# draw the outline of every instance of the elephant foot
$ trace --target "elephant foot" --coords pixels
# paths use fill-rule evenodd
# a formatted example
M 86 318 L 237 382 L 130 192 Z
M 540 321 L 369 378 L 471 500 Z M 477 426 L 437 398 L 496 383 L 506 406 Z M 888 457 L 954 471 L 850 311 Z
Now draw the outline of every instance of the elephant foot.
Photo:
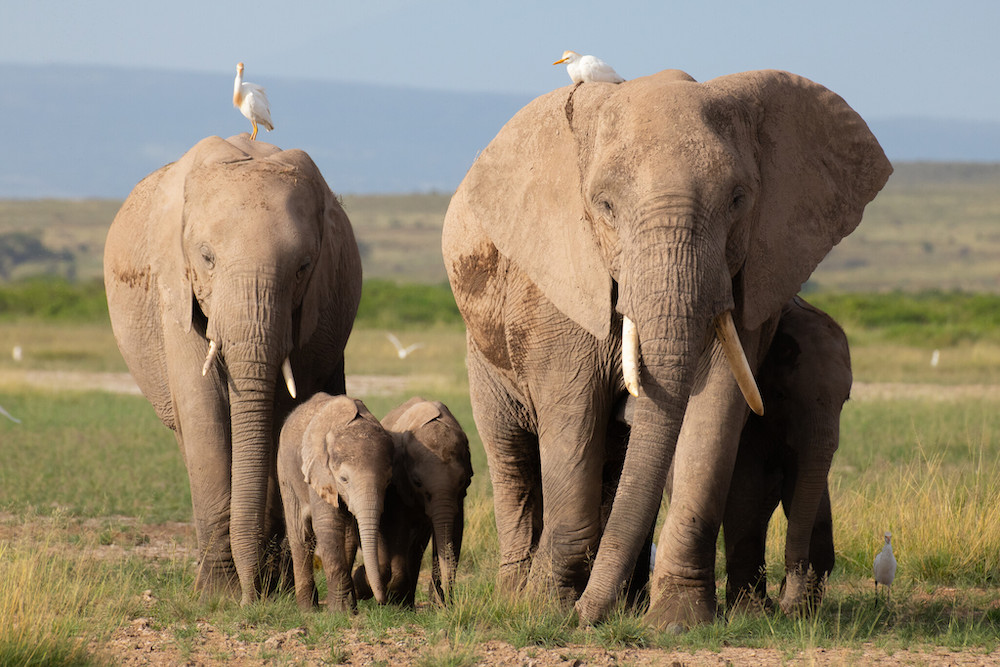
M 716 619 L 717 605 L 714 591 L 702 585 L 660 585 L 652 589 L 649 609 L 644 617 L 646 625 L 659 630 L 676 632 L 680 629 L 689 629 L 700 624 L 712 623 Z
M 818 577 L 814 569 L 807 564 L 802 563 L 788 571 L 782 583 L 779 598 L 779 606 L 786 615 L 793 616 L 808 616 L 813 614 L 821 603 L 824 592 L 825 578 Z
M 754 615 L 771 613 L 774 608 L 774 602 L 770 597 L 751 588 L 742 588 L 734 592 L 727 591 L 726 601 L 728 614 L 749 614 Z
M 200 595 L 202 602 L 218 598 L 224 598 L 239 600 L 242 596 L 242 590 L 233 562 L 212 564 L 202 563 L 199 567 L 195 583 L 195 589 Z
M 514 596 L 524 591 L 527 585 L 528 577 L 531 567 L 531 558 L 509 563 L 501 563 L 499 570 L 498 581 L 499 592 L 508 596 Z

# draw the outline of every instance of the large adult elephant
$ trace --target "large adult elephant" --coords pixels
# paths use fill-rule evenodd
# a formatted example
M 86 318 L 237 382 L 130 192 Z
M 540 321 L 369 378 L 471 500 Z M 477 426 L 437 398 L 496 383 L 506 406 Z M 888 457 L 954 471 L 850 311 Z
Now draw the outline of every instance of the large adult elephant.
M 715 545 L 747 405 L 727 360 L 732 358 L 749 401 L 760 401 L 750 374 L 767 348 L 780 310 L 834 244 L 858 225 L 864 207 L 886 182 L 892 168 L 864 121 L 839 96 L 804 78 L 778 71 L 747 72 L 698 83 L 682 72 L 671 70 L 619 84 L 588 83 L 559 89 L 534 100 L 511 119 L 474 163 L 451 201 L 443 231 L 443 253 L 453 291 L 467 325 L 469 379 L 475 419 L 488 455 L 501 553 L 501 581 L 513 588 L 530 581 L 552 586 L 565 601 L 574 600 L 582 623 L 600 621 L 617 600 L 659 506 L 667 472 L 676 455 L 674 494 L 659 541 L 647 620 L 657 626 L 708 621 L 715 617 Z M 620 361 L 622 315 L 634 324 L 641 355 L 634 422 L 617 494 L 602 538 L 600 530 L 600 479 L 608 420 L 623 383 Z
M 256 598 L 261 586 L 264 544 L 283 531 L 275 471 L 277 434 L 297 395 L 301 400 L 320 390 L 333 394 L 344 394 L 344 350 L 360 298 L 361 264 L 350 222 L 310 157 L 304 152 L 252 141 L 244 134 L 225 140 L 216 136 L 203 139 L 178 160 L 149 175 L 134 188 L 111 225 L 105 251 L 105 284 L 114 335 L 132 375 L 164 424 L 174 430 L 188 469 L 200 556 L 197 588 L 207 593 L 240 590 L 244 604 Z M 274 388 L 283 374 L 289 390 Z

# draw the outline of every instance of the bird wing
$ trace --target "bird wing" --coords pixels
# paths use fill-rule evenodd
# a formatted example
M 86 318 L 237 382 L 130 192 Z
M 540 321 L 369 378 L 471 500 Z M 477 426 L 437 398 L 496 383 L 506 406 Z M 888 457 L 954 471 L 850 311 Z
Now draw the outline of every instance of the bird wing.
M 386 336 L 389 341 L 393 344 L 397 351 L 402 351 L 403 347 L 400 341 L 395 335 L 391 333 L 387 333 Z
M 415 350 L 420 348 L 423 347 L 423 343 L 415 343 L 405 348 L 405 353 L 408 354 Z
M 593 56 L 587 56 L 581 61 L 581 65 L 584 75 L 584 80 L 598 82 L 604 82 L 619 83 L 625 80 L 607 63 Z
M 241 111 L 249 118 L 256 121 L 268 130 L 273 130 L 274 128 L 270 115 L 269 102 L 264 88 L 256 84 L 250 83 L 246 83 L 242 84 L 243 102 L 241 105 Z
M 14 417 L 5 409 L 0 405 L 0 414 L 1 414 L 15 423 L 20 424 L 22 421 Z

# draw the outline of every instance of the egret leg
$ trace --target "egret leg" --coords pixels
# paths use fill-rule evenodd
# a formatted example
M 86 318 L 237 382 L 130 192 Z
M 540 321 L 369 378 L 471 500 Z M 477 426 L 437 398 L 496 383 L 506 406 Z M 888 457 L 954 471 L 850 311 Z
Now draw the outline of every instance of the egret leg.
M 251 140 L 255 140 L 258 131 L 258 127 L 256 122 L 252 120 L 251 122 L 252 124 L 253 130 L 250 138 Z

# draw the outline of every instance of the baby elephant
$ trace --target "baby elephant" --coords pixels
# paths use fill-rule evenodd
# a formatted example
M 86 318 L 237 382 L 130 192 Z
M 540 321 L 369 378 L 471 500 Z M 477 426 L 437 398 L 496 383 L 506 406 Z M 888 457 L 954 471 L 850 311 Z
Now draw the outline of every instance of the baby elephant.
M 326 572 L 328 591 L 327 601 L 329 610 L 348 611 L 355 609 L 357 597 L 351 575 L 359 535 L 364 561 L 372 564 L 369 588 L 380 603 L 386 599 L 383 581 L 379 577 L 378 528 L 382 515 L 386 491 L 391 479 L 394 448 L 392 439 L 361 401 L 345 396 L 334 396 L 318 393 L 291 413 L 280 432 L 277 470 L 294 570 L 296 600 L 300 608 L 307 609 L 317 604 L 318 597 L 313 575 L 313 552 L 320 556 Z
M 473 474 L 467 437 L 456 419 L 444 404 L 415 397 L 388 413 L 382 421 L 383 427 L 390 433 L 395 444 L 395 454 L 392 483 L 388 491 L 381 529 L 383 538 L 380 542 L 381 579 L 385 582 L 389 601 L 413 606 L 421 562 L 428 543 L 433 538 L 431 597 L 442 604 L 450 600 L 461 550 L 464 522 L 464 499 Z M 354 574 L 354 582 L 360 598 L 371 594 L 366 587 L 365 566 L 361 566 Z

